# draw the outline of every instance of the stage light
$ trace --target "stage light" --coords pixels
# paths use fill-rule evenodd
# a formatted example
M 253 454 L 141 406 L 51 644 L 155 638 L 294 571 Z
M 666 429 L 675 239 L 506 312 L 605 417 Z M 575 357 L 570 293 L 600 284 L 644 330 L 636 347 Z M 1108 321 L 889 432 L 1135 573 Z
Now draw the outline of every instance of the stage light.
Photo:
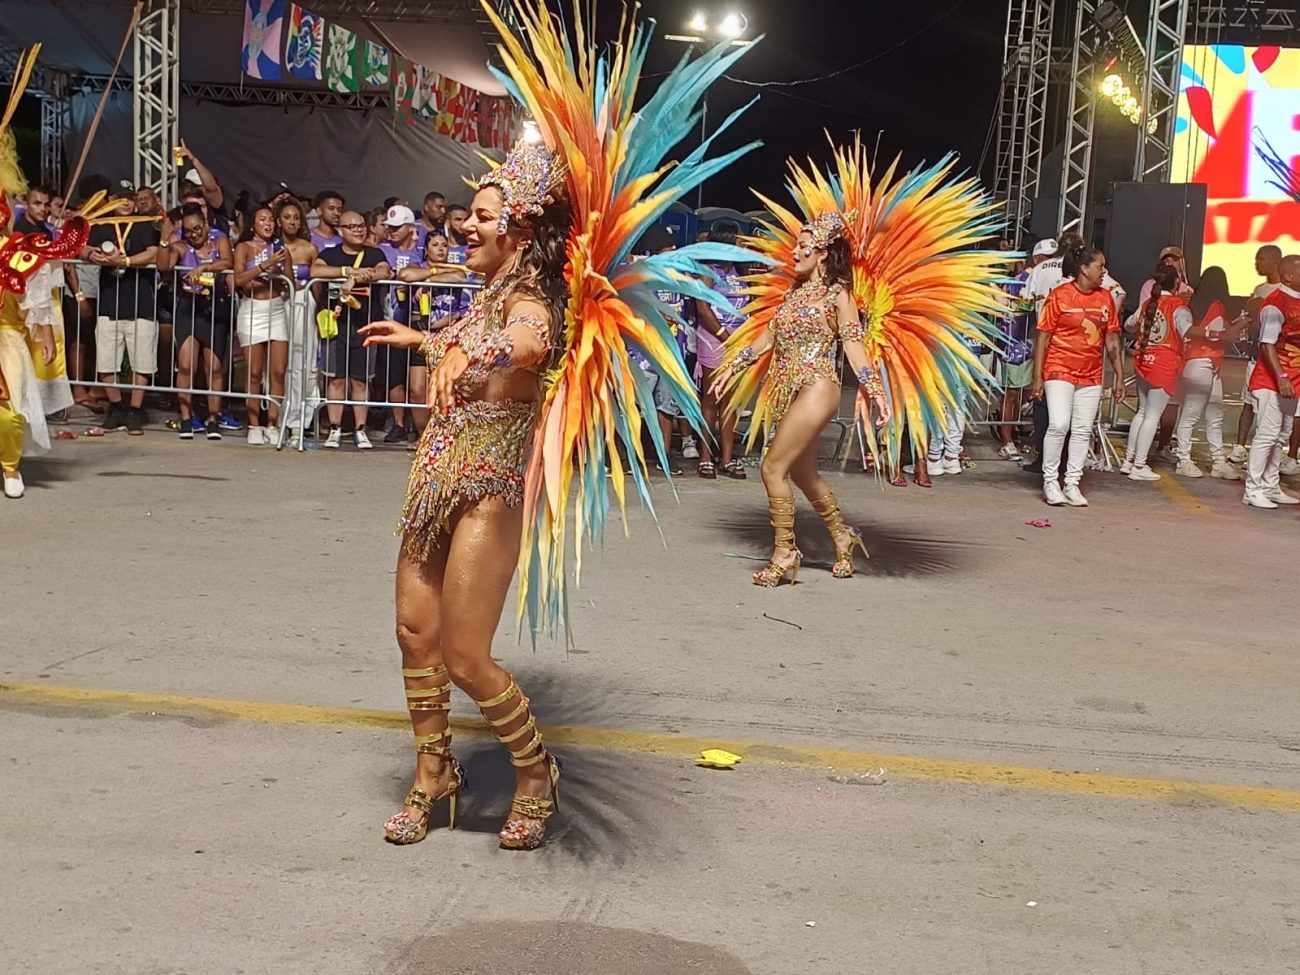
M 542 142 L 542 137 L 539 126 L 535 120 L 531 119 L 526 119 L 522 125 L 522 141 L 528 144 L 536 144 Z
M 696 11 L 691 17 L 687 25 L 688 29 L 698 34 L 702 34 L 708 31 L 708 21 L 704 13 L 700 11 Z
M 733 12 L 726 15 L 718 25 L 718 32 L 723 36 L 730 38 L 738 38 L 746 29 L 747 23 L 744 17 L 737 13 Z
M 1099 86 L 1099 92 L 1108 98 L 1113 98 L 1117 96 L 1123 86 L 1123 80 L 1120 75 L 1111 73 L 1105 76 Z

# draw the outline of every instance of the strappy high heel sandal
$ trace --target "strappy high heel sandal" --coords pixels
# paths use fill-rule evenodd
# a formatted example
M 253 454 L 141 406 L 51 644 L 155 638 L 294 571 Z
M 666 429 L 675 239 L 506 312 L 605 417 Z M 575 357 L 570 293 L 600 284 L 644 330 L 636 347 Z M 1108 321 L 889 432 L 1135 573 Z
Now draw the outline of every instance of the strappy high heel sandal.
M 834 577 L 844 579 L 854 576 L 854 547 L 860 548 L 864 557 L 869 560 L 870 556 L 859 529 L 845 524 L 834 491 L 822 497 L 811 501 L 811 505 L 823 520 L 836 545 L 837 555 L 831 571 Z M 849 539 L 849 545 L 843 552 L 839 548 L 839 544 L 846 535 Z
M 511 814 L 499 832 L 500 848 L 515 850 L 532 850 L 542 846 L 545 836 L 546 822 L 559 808 L 558 784 L 562 768 L 561 762 L 543 747 L 542 738 L 529 707 L 529 701 L 511 676 L 509 685 L 504 692 L 486 701 L 475 702 L 500 742 L 507 747 L 511 764 L 517 768 L 524 768 L 545 762 L 550 780 L 549 796 L 541 797 L 515 794 L 511 804 Z M 513 700 L 517 695 L 519 703 L 502 716 L 492 717 L 487 712 Z M 503 730 L 522 717 L 526 718 L 516 730 L 507 733 Z
M 774 531 L 774 549 L 787 549 L 793 553 L 793 560 L 787 565 L 783 565 L 774 559 L 752 576 L 753 583 L 759 586 L 771 588 L 777 587 L 788 574 L 792 586 L 795 582 L 802 560 L 802 554 L 796 546 L 794 533 L 795 519 L 795 502 L 793 498 L 769 497 L 769 510 L 770 522 Z
M 459 794 L 468 789 L 468 780 L 463 768 L 452 755 L 450 748 L 451 735 L 448 724 L 451 687 L 445 666 L 424 668 L 403 668 L 402 673 L 406 687 L 407 706 L 412 715 L 413 727 L 421 712 L 442 712 L 442 731 L 415 735 L 417 753 L 437 756 L 449 767 L 446 790 L 434 796 L 414 786 L 406 797 L 403 808 L 384 825 L 385 840 L 398 845 L 416 844 L 425 838 L 434 804 L 446 797 L 449 801 L 448 830 L 454 829 Z M 430 686 L 412 686 L 412 681 L 423 681 L 440 677 L 440 682 Z M 408 807 L 424 814 L 417 819 L 408 812 Z

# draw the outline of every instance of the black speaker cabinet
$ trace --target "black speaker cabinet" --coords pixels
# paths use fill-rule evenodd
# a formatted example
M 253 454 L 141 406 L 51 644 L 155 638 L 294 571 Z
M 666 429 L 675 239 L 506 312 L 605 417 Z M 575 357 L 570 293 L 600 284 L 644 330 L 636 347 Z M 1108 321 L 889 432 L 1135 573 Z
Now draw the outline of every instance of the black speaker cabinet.
M 1182 184 L 1117 182 L 1112 185 L 1111 205 L 1105 229 L 1105 249 L 1109 271 L 1127 290 L 1133 306 L 1141 286 L 1150 276 L 1158 261 L 1160 252 L 1166 245 L 1175 244 L 1183 249 L 1189 281 L 1195 286 L 1200 277 L 1207 203 L 1207 187 L 1203 184 Z

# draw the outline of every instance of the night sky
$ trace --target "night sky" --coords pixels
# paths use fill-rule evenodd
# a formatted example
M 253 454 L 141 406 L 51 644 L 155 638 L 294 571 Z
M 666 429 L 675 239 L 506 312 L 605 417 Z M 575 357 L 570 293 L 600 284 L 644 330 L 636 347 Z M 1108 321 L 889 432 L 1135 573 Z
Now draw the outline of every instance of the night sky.
M 748 187 L 759 188 L 783 203 L 785 162 L 788 157 L 828 159 L 825 129 L 839 142 L 848 140 L 856 128 L 872 146 L 880 130 L 879 159 L 887 161 L 900 152 L 906 167 L 937 158 L 950 149 L 960 153 L 963 166 L 977 167 L 995 108 L 1000 76 L 1007 0 L 699 0 L 644 0 L 641 14 L 658 20 L 657 38 L 666 33 L 688 34 L 686 23 L 695 9 L 719 16 L 734 8 L 749 17 L 749 36 L 766 35 L 729 73 L 747 81 L 790 81 L 824 75 L 878 54 L 873 62 L 829 80 L 788 88 L 756 88 L 723 79 L 709 92 L 709 119 L 720 120 L 757 93 L 761 98 L 724 138 L 727 148 L 758 138 L 765 144 L 705 186 L 704 203 L 748 210 L 760 208 Z M 646 72 L 663 71 L 686 46 L 656 39 Z M 983 172 L 991 177 L 993 148 L 991 144 Z

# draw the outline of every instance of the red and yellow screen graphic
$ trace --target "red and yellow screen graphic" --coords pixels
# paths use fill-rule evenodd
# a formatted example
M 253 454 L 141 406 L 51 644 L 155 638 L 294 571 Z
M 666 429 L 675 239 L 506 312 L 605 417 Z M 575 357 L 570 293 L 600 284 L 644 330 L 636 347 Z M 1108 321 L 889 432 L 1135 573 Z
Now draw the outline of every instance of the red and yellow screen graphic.
M 1226 269 L 1233 294 L 1248 294 L 1259 281 L 1254 269 L 1254 253 L 1261 244 L 1275 243 L 1286 253 L 1300 253 L 1300 204 L 1281 187 L 1300 170 L 1300 49 L 1275 47 L 1189 46 L 1184 51 L 1170 181 L 1206 183 L 1208 198 L 1202 268 L 1218 265 Z M 1261 158 L 1257 148 L 1266 148 L 1265 141 L 1293 176 L 1280 175 Z

